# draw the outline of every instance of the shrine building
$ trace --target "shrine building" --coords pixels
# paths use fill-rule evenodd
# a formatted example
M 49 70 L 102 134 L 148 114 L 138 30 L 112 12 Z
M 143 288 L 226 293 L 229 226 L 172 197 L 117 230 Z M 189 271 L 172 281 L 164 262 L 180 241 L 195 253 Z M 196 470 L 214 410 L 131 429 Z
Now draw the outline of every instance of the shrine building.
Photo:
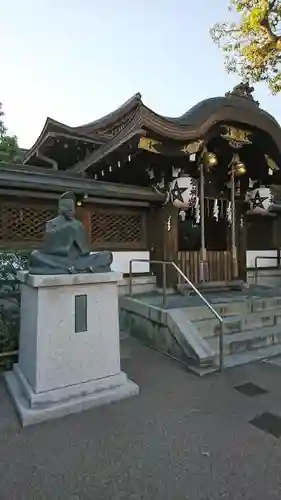
M 162 267 L 149 261 L 174 261 L 194 284 L 244 282 L 254 268 L 278 268 L 280 263 L 279 250 L 281 243 L 281 130 L 278 122 L 255 101 L 252 88 L 245 84 L 240 84 L 224 96 L 210 98 L 198 103 L 179 117 L 165 117 L 148 108 L 143 102 L 140 94 L 135 95 L 113 112 L 88 124 L 72 127 L 48 117 L 36 142 L 24 155 L 23 164 L 0 164 L 0 249 L 10 251 L 40 248 L 45 222 L 56 214 L 58 196 L 66 190 L 73 190 L 77 199 L 77 216 L 84 223 L 92 251 L 111 250 L 114 255 L 113 269 L 129 274 L 129 261 L 142 258 L 142 262 L 134 262 L 133 273 L 138 277 L 153 275 L 159 288 L 163 285 Z M 167 271 L 167 285 L 172 288 L 179 284 L 179 275 L 172 268 Z

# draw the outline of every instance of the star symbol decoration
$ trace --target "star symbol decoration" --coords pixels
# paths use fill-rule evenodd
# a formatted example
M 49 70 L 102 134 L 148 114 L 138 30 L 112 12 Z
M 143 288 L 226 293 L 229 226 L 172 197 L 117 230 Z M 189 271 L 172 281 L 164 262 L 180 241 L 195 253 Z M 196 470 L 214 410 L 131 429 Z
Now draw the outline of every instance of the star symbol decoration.
M 171 191 L 171 197 L 173 201 L 177 200 L 183 203 L 184 203 L 184 198 L 183 200 L 182 193 L 184 193 L 186 190 L 186 188 L 180 188 L 178 184 L 178 181 L 176 181 Z
M 252 201 L 252 208 L 260 208 L 264 209 L 263 202 L 268 198 L 266 197 L 261 197 L 259 191 L 257 191 L 254 197 L 251 201 Z

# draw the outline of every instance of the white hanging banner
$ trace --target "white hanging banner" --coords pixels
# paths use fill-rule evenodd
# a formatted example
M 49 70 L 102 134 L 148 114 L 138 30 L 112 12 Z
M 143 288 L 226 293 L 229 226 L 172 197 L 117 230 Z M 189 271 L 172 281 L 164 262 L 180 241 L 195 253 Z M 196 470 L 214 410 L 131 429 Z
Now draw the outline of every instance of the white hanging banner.
M 228 204 L 226 213 L 228 224 L 231 225 L 232 221 L 232 204 L 230 201 Z
M 218 199 L 215 199 L 213 207 L 213 216 L 218 223 L 219 215 L 219 210 Z
M 200 212 L 200 203 L 198 195 L 196 198 L 195 209 L 195 222 L 196 224 L 200 224 L 201 215 Z

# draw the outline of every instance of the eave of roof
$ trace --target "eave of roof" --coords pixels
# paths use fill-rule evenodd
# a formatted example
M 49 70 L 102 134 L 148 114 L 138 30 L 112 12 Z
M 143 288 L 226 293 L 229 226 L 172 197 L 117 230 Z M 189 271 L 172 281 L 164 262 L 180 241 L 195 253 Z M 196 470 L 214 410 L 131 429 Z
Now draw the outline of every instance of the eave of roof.
M 133 137 L 137 135 L 143 135 L 146 133 L 145 130 L 140 127 L 141 121 L 141 110 L 138 110 L 132 117 L 125 127 L 115 136 L 92 153 L 84 160 L 77 163 L 72 167 L 68 170 L 75 172 L 84 172 L 90 167 L 105 157 L 106 155 L 115 150 L 123 144 L 130 140 Z
M 87 193 L 88 195 L 107 198 L 112 198 L 128 200 L 137 200 L 149 202 L 161 202 L 162 198 L 154 192 L 151 188 L 135 186 L 127 186 L 119 184 L 98 181 L 87 178 L 81 178 L 81 176 L 64 172 L 60 172 L 33 166 L 1 163 L 0 176 L 0 187 L 24 189 L 34 189 L 38 191 L 51 191 L 59 193 L 68 190 L 81 194 Z
M 36 141 L 33 145 L 26 153 L 23 159 L 24 164 L 28 162 L 28 161 L 44 143 L 48 137 L 53 136 L 63 136 L 69 139 L 77 140 L 97 144 L 102 144 L 105 140 L 101 137 L 96 135 L 88 136 L 85 134 L 79 133 L 74 127 L 70 127 L 51 118 L 47 117 L 43 128 L 39 136 Z

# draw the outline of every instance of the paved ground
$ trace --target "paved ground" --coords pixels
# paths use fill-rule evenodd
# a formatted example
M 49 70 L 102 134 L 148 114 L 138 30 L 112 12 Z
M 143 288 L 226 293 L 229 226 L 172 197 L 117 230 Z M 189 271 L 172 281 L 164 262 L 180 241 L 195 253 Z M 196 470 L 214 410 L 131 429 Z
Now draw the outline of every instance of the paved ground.
M 218 500 L 222 499 L 281 500 L 281 440 L 254 427 L 248 422 L 255 416 L 265 411 L 281 414 L 281 398 L 280 393 L 281 367 L 263 363 L 226 371 L 223 376 L 215 375 L 202 379 L 183 371 L 182 367 L 166 357 L 133 342 L 132 358 L 125 362 L 125 368 L 130 375 L 141 387 L 141 395 L 132 399 L 77 415 L 22 430 L 19 426 L 3 384 L 0 384 L 0 500 L 7 500 L 183 500 Z M 255 383 L 270 391 L 255 397 L 245 396 L 232 387 L 245 382 Z

